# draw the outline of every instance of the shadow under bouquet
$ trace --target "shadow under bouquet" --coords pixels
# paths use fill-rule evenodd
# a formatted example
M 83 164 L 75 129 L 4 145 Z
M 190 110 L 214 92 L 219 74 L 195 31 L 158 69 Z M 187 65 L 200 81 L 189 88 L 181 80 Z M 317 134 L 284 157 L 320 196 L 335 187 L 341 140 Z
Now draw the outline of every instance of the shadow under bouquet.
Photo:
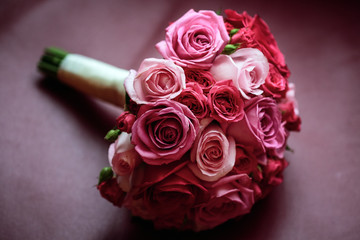
M 118 207 L 126 207 L 136 216 L 153 221 L 155 227 L 160 229 L 169 228 L 198 231 L 210 229 L 229 220 L 249 213 L 255 202 L 263 198 L 277 185 L 283 181 L 282 172 L 288 164 L 284 157 L 284 151 L 288 148 L 286 143 L 290 131 L 300 131 L 300 119 L 294 93 L 294 85 L 288 82 L 290 73 L 280 50 L 268 26 L 258 15 L 250 16 L 245 12 L 239 13 L 232 10 L 224 10 L 224 18 L 213 11 L 198 11 L 190 10 L 166 28 L 165 40 L 155 45 L 163 58 L 146 58 L 136 70 L 125 71 L 79 55 L 69 53 L 53 48 L 48 49 L 39 64 L 40 69 L 48 73 L 55 73 L 58 78 L 80 90 L 121 106 L 125 109 L 116 120 L 116 126 L 108 132 L 105 138 L 112 141 L 108 152 L 109 166 L 101 171 L 97 187 L 101 195 Z

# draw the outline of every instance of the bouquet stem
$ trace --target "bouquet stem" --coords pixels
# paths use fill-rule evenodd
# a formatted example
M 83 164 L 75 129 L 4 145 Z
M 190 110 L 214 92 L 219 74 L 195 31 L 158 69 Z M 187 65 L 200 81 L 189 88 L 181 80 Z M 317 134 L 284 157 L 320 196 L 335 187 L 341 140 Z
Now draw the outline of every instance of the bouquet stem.
M 72 87 L 85 94 L 95 97 L 124 108 L 126 95 L 123 83 L 129 72 L 127 70 L 121 69 L 103 62 L 77 54 L 69 53 L 56 47 L 49 47 L 51 48 L 46 48 L 43 55 L 38 63 L 38 69 L 48 76 L 57 78 L 62 82 Z

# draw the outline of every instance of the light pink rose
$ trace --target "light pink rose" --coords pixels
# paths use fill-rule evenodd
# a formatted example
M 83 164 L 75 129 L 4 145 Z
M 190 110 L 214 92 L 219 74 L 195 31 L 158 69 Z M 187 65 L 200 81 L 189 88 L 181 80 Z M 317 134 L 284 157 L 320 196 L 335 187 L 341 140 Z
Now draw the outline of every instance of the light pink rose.
M 156 165 L 167 164 L 180 159 L 191 147 L 199 130 L 199 121 L 187 106 L 172 100 L 160 100 L 156 102 L 141 106 L 138 113 L 137 119 L 132 128 L 132 142 L 135 146 L 135 149 L 140 155 L 145 162 L 151 165 Z
M 172 99 L 179 95 L 185 87 L 185 74 L 183 69 L 175 64 L 171 61 L 162 59 L 148 58 L 143 61 L 138 71 L 130 70 L 130 74 L 125 80 L 124 84 L 126 91 L 132 100 L 138 104 L 145 104 L 163 99 Z
M 211 182 L 216 181 L 220 178 L 224 176 L 231 171 L 235 163 L 236 148 L 234 138 L 226 136 L 222 129 L 214 122 L 208 125 L 198 136 L 191 151 L 191 159 L 192 163 L 188 164 L 190 168 L 197 177 L 203 180 Z
M 182 67 L 199 68 L 210 68 L 215 57 L 220 54 L 229 40 L 229 37 L 222 17 L 218 15 L 213 11 L 202 11 L 196 12 L 191 9 L 183 16 L 168 26 L 166 30 L 166 40 L 158 43 L 156 47 L 164 58 L 173 60 L 177 64 Z
M 135 167 L 139 165 L 141 161 L 141 159 L 137 152 L 135 151 L 134 146 L 131 142 L 131 134 L 125 133 L 127 132 L 122 132 L 114 143 L 110 145 L 108 153 L 109 162 L 115 174 L 122 176 L 126 176 L 130 175 L 133 171 Z
M 260 95 L 263 91 L 259 87 L 264 83 L 268 73 L 269 69 L 269 64 L 265 56 L 258 49 L 252 48 L 243 48 L 238 50 L 232 54 L 228 55 L 220 55 L 216 58 L 210 71 L 213 75 L 216 81 L 227 80 L 232 80 L 236 88 L 238 88 L 242 96 L 247 99 L 251 99 L 251 95 Z
M 254 194 L 251 188 L 251 180 L 247 174 L 238 174 L 236 175 L 226 176 L 215 183 L 209 191 L 211 195 L 208 201 L 195 207 L 193 211 L 192 218 L 195 224 L 195 230 L 198 231 L 210 229 L 228 220 L 248 213 L 251 209 L 254 203 Z

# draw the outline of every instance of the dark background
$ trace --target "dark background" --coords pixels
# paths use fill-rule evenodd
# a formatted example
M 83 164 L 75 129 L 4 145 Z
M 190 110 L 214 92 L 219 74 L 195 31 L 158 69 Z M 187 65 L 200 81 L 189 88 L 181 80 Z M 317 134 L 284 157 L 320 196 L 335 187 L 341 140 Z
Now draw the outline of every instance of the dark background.
M 239 0 L 199 1 L 171 1 L 167 0 L 147 1 L 7 1 L 0 1 L 0 161 L 0 239 L 281 239 L 360 239 L 359 176 L 360 158 L 360 82 L 360 35 L 359 6 L 350 1 L 326 1 L 322 2 L 302 1 L 243 1 Z M 238 221 L 232 221 L 212 230 L 196 234 L 167 231 L 155 231 L 150 223 L 132 217 L 126 209 L 119 209 L 101 198 L 95 187 L 100 169 L 107 165 L 107 143 L 102 139 L 121 110 L 100 101 L 90 98 L 56 82 L 45 79 L 36 71 L 36 64 L 45 46 L 56 46 L 101 60 L 126 69 L 137 68 L 145 57 L 160 57 L 153 46 L 164 38 L 166 25 L 182 16 L 189 8 L 214 10 L 230 8 L 239 11 L 245 10 L 251 15 L 258 13 L 269 25 L 292 73 L 290 81 L 296 83 L 296 92 L 303 121 L 302 133 L 292 133 L 288 143 L 296 152 L 286 154 L 290 164 L 285 173 L 285 181 L 264 200 L 256 204 L 251 213 Z

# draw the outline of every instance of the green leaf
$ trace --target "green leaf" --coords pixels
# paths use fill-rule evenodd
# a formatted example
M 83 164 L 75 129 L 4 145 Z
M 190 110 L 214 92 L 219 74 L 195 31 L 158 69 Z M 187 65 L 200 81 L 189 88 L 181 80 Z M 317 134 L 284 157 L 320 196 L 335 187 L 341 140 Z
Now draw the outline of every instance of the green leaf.
M 294 151 L 290 146 L 286 145 L 286 150 L 292 152 L 293 154 Z
M 37 66 L 39 70 L 52 77 L 57 77 L 57 73 L 59 68 L 56 66 L 49 63 L 48 62 L 40 61 Z
M 120 134 L 122 132 L 118 129 L 111 129 L 106 135 L 104 139 L 109 141 L 112 142 L 116 140 Z
M 234 44 L 227 44 L 224 49 L 222 53 L 225 54 L 227 54 L 228 55 L 233 53 L 239 48 L 240 44 L 238 43 Z
M 55 47 L 49 47 L 45 49 L 45 55 L 48 55 L 56 57 L 62 59 L 66 57 L 67 54 L 68 56 L 68 52 L 62 49 Z
M 106 181 L 110 179 L 114 176 L 114 174 L 111 167 L 104 167 L 100 172 L 99 176 L 99 180 L 98 185 L 105 181 Z
M 240 29 L 235 28 L 231 30 L 229 34 L 231 36 L 235 35 Z

